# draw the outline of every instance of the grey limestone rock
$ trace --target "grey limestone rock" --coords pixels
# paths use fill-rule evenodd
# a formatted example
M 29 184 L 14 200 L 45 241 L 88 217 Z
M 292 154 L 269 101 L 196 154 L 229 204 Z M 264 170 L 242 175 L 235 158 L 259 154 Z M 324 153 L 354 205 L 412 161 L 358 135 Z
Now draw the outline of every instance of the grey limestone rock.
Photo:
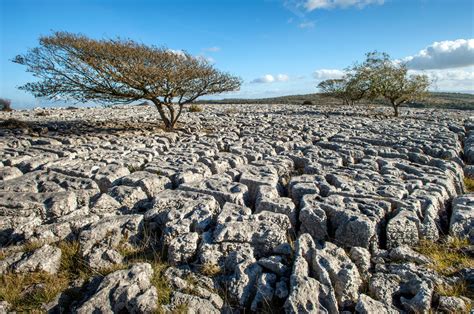
M 61 260 L 61 250 L 58 248 L 47 244 L 43 246 L 30 253 L 25 253 L 20 260 L 15 263 L 11 266 L 13 272 L 18 273 L 28 272 L 43 271 L 48 273 L 53 274 L 57 273 L 59 269 Z
M 91 313 L 95 312 L 108 313 L 116 313 L 124 311 L 131 313 L 144 313 L 151 312 L 157 309 L 158 292 L 154 286 L 152 286 L 151 281 L 153 274 L 153 270 L 150 264 L 146 263 L 132 265 L 129 269 L 116 271 L 104 277 L 100 282 L 97 287 L 93 287 L 82 303 L 73 310 L 78 313 Z

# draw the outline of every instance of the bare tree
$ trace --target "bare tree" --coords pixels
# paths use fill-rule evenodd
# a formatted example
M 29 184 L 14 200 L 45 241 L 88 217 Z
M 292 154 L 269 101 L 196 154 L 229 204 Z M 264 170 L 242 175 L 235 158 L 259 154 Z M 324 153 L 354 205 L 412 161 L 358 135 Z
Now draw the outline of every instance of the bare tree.
M 61 95 L 80 101 L 93 101 L 101 103 L 120 103 L 125 104 L 140 100 L 149 100 L 155 105 L 167 129 L 173 129 L 183 110 L 183 106 L 194 101 L 201 96 L 240 89 L 241 82 L 239 78 L 217 70 L 203 58 L 194 57 L 184 52 L 177 53 L 162 47 L 148 46 L 129 40 L 94 40 L 82 35 L 61 32 L 57 32 L 50 36 L 40 37 L 40 46 L 29 50 L 26 54 L 18 56 L 12 61 L 26 66 L 28 72 L 32 72 L 40 81 L 25 84 L 19 88 L 30 92 L 36 97 L 45 97 L 51 100 Z
M 408 69 L 405 63 L 391 60 L 389 55 L 385 53 L 381 53 L 374 51 L 366 54 L 366 59 L 363 63 L 352 67 L 351 72 L 356 74 L 358 84 L 362 85 L 367 87 L 366 96 L 370 99 L 374 99 L 382 97 L 389 101 L 393 108 L 395 117 L 399 117 L 399 107 L 403 104 L 412 101 L 425 98 L 430 82 L 428 76 L 423 74 L 408 74 Z

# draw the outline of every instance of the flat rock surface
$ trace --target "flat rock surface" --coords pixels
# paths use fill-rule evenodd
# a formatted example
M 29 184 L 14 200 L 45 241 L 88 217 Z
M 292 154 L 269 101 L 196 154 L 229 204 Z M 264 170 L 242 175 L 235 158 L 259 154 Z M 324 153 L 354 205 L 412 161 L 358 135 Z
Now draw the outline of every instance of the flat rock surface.
M 474 195 L 466 194 L 463 179 L 474 159 L 474 132 L 464 128 L 472 123 L 469 111 L 413 109 L 404 109 L 401 118 L 390 117 L 390 108 L 380 108 L 283 105 L 205 105 L 200 113 L 185 112 L 175 132 L 162 131 L 156 109 L 146 106 L 117 106 L 105 108 L 61 109 L 40 109 L 0 113 L 0 119 L 19 119 L 29 127 L 0 129 L 0 249 L 40 241 L 44 246 L 29 257 L 4 268 L 20 272 L 38 269 L 56 273 L 61 254 L 54 247 L 58 241 L 75 239 L 79 242 L 81 258 L 93 269 L 109 268 L 126 260 L 121 245 L 133 250 L 145 236 L 153 235 L 154 246 L 167 253 L 167 263 L 174 266 L 174 289 L 167 311 L 186 304 L 199 307 L 208 312 L 223 312 L 233 309 L 263 311 L 270 303 L 289 313 L 322 311 L 395 312 L 428 312 L 438 302 L 448 311 L 461 309 L 463 300 L 434 297 L 435 275 L 426 275 L 420 268 L 430 260 L 411 249 L 423 240 L 437 241 L 446 234 L 473 239 Z M 77 307 L 77 312 L 110 311 L 148 312 L 160 306 L 153 300 L 159 293 L 150 283 L 153 273 L 148 264 L 136 264 L 130 268 L 109 274 Z M 200 270 L 202 283 L 178 284 Z M 46 254 L 56 257 L 52 266 L 40 260 Z M 227 291 L 225 296 L 218 296 L 214 291 Z

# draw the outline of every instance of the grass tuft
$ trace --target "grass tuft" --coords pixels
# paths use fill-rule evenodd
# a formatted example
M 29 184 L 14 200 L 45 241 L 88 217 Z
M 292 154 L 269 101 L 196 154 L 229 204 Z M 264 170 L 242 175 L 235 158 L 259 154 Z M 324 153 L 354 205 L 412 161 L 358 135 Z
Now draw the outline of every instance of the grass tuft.
M 464 185 L 466 189 L 467 192 L 474 192 L 474 178 L 464 177 Z
M 200 270 L 201 274 L 202 274 L 209 277 L 214 277 L 222 273 L 222 269 L 217 265 L 209 263 L 207 263 L 200 266 Z
M 0 300 L 8 302 L 12 307 L 12 309 L 21 312 L 28 312 L 35 309 L 40 309 L 42 305 L 51 302 L 62 291 L 68 288 L 69 282 L 69 278 L 63 274 L 54 275 L 43 272 L 37 272 L 35 273 L 20 274 L 8 273 L 0 275 Z
M 43 305 L 52 301 L 61 291 L 73 299 L 79 299 L 84 296 L 71 284 L 79 278 L 86 284 L 93 276 L 105 276 L 115 271 L 125 269 L 138 262 L 146 262 L 150 263 L 154 271 L 152 283 L 156 288 L 158 293 L 158 310 L 162 309 L 162 305 L 170 304 L 172 290 L 163 272 L 170 266 L 163 262 L 162 254 L 153 249 L 152 240 L 153 235 L 145 233 L 145 237 L 140 244 L 136 247 L 121 243 L 117 248 L 124 258 L 124 262 L 105 269 L 93 270 L 86 264 L 81 255 L 79 241 L 61 241 L 55 244 L 62 251 L 59 272 L 54 275 L 43 272 L 25 273 L 20 274 L 10 273 L 0 275 L 0 301 L 7 301 L 12 307 L 12 311 L 23 312 L 40 312 Z M 23 252 L 32 251 L 42 246 L 42 243 L 30 242 L 20 247 Z M 0 259 L 5 257 L 5 253 L 0 250 Z
M 45 244 L 39 241 L 29 241 L 22 245 L 21 250 L 24 252 L 32 252 L 40 248 Z
M 451 296 L 455 297 L 468 296 L 469 292 L 467 284 L 465 281 L 460 281 L 455 284 L 451 285 L 436 285 L 435 289 L 438 294 L 451 297 Z
M 421 241 L 416 249 L 422 254 L 428 257 L 432 261 L 427 265 L 431 268 L 441 274 L 449 276 L 464 268 L 474 268 L 474 259 L 467 255 L 463 249 L 470 245 L 468 239 L 449 238 L 441 242 Z
M 201 106 L 194 104 L 189 107 L 189 112 L 202 112 L 203 110 L 203 108 Z

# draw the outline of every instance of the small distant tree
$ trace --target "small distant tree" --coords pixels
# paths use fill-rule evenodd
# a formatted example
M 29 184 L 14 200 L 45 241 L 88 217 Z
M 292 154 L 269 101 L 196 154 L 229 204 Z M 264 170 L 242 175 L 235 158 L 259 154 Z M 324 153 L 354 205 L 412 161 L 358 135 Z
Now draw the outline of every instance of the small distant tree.
M 317 87 L 319 88 L 319 89 L 324 95 L 342 100 L 344 105 L 348 103 L 348 101 L 346 93 L 346 81 L 343 79 L 328 79 L 319 83 Z
M 12 111 L 11 105 L 11 101 L 9 99 L 1 98 L 0 99 L 0 111 Z
M 323 81 L 318 84 L 318 87 L 323 94 L 332 97 L 342 100 L 344 105 L 352 105 L 363 98 L 364 98 L 366 90 L 362 86 L 363 81 L 357 79 L 357 76 L 351 73 L 347 73 L 342 79 L 330 79 Z
M 174 129 L 185 105 L 191 103 L 200 96 L 238 90 L 241 84 L 240 78 L 217 70 L 205 58 L 194 57 L 184 52 L 177 53 L 162 47 L 148 46 L 129 40 L 96 40 L 80 35 L 63 32 L 57 32 L 50 36 L 40 37 L 39 47 L 31 49 L 24 55 L 18 55 L 12 62 L 25 65 L 28 72 L 32 72 L 40 81 L 25 84 L 19 88 L 30 92 L 36 97 L 45 97 L 49 99 L 64 96 L 83 102 L 90 101 L 101 103 L 120 103 L 125 104 L 140 100 L 150 100 L 156 107 L 167 129 Z
M 398 62 L 391 60 L 388 54 L 375 51 L 366 54 L 366 60 L 361 64 L 356 65 L 351 68 L 351 72 L 353 72 L 359 85 L 366 86 L 366 97 L 372 100 L 381 97 L 389 101 L 393 108 L 395 117 L 399 117 L 399 107 L 403 104 L 413 101 L 422 99 L 426 96 L 430 82 L 428 76 L 423 74 L 414 75 L 409 75 L 407 65 L 402 62 Z

